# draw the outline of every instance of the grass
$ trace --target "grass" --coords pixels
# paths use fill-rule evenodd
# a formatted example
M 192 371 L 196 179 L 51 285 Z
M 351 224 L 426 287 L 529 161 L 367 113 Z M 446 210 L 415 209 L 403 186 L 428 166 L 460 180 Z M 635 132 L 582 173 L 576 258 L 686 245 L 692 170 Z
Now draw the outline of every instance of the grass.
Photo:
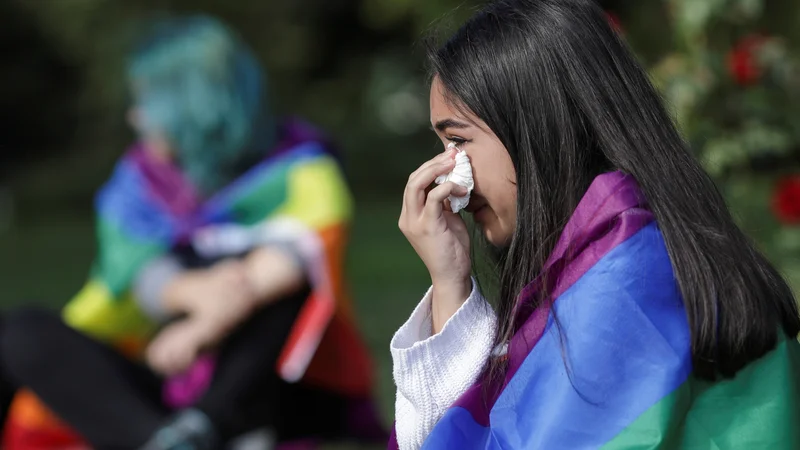
M 386 423 L 390 423 L 393 413 L 394 391 L 388 347 L 392 334 L 407 317 L 429 283 L 425 268 L 397 228 L 396 223 L 399 212 L 399 201 L 371 201 L 360 203 L 352 234 L 352 242 L 347 264 L 351 288 L 355 298 L 360 327 L 374 356 L 378 377 L 376 391 Z M 24 304 L 58 307 L 80 288 L 88 272 L 95 247 L 91 217 L 70 215 L 55 217 L 45 217 L 11 229 L 0 235 L 0 307 L 5 309 Z

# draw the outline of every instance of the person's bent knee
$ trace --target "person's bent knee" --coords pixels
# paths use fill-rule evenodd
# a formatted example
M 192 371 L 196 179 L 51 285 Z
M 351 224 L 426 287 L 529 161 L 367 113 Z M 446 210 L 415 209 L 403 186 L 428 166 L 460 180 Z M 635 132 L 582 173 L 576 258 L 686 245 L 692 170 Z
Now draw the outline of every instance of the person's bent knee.
M 8 312 L 3 316 L 0 328 L 0 363 L 8 374 L 22 382 L 30 373 L 41 373 L 48 370 L 49 361 L 57 351 L 64 334 L 62 330 L 66 330 L 66 326 L 58 313 L 41 309 L 31 308 L 24 308 Z

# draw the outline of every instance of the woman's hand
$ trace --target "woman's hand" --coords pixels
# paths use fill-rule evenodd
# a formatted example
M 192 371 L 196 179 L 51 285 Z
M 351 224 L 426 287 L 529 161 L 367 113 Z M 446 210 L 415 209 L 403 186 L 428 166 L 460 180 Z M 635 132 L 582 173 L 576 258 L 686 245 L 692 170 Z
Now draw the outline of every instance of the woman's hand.
M 451 212 L 445 201 L 449 195 L 463 196 L 467 194 L 466 189 L 451 182 L 444 183 L 428 191 L 428 187 L 433 183 L 436 177 L 452 170 L 455 164 L 455 150 L 449 150 L 424 164 L 410 176 L 405 190 L 402 210 L 399 222 L 399 227 L 420 257 L 430 273 L 433 286 L 433 296 L 432 311 L 434 333 L 438 333 L 443 325 L 458 309 L 468 297 L 471 291 L 470 271 L 471 271 L 469 234 L 465 223 L 459 215 Z
M 206 327 L 206 340 L 205 345 L 214 345 L 250 316 L 258 305 L 257 298 L 250 281 L 247 267 L 244 262 L 237 260 L 226 260 L 207 269 L 203 281 L 198 287 L 203 292 L 197 292 L 197 299 L 186 306 L 186 311 L 190 318 Z
M 156 371 L 165 375 L 173 375 L 186 370 L 197 358 L 201 352 L 215 346 L 237 326 L 251 315 L 257 304 L 248 279 L 247 267 L 240 261 L 231 260 L 221 262 L 208 269 L 188 274 L 186 279 L 179 281 L 182 285 L 183 295 L 191 296 L 191 301 L 184 301 L 183 311 L 188 314 L 187 318 L 166 326 L 148 346 L 146 357 L 149 365 Z
M 155 338 L 151 341 L 146 350 L 146 359 L 149 366 L 156 372 L 166 376 L 172 376 L 186 371 L 197 359 L 204 347 L 207 340 L 206 331 L 201 323 L 189 318 L 169 325 L 162 329 Z

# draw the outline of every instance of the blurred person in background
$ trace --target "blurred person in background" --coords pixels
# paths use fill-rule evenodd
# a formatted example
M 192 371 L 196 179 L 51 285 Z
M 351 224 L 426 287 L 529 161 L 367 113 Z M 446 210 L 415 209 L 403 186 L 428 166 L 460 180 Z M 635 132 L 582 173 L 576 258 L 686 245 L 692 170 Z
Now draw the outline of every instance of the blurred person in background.
M 798 307 L 789 285 L 736 225 L 721 196 L 680 135 L 646 73 L 594 0 L 497 0 L 478 13 L 442 45 L 431 50 L 430 119 L 446 149 L 408 177 L 399 225 L 428 269 L 433 286 L 391 341 L 397 393 L 394 448 L 406 449 L 653 449 L 657 448 L 800 449 L 800 356 Z M 471 237 L 464 219 L 450 210 L 447 197 L 468 195 L 467 188 L 449 181 L 429 190 L 436 178 L 454 170 L 457 150 L 471 159 L 475 184 L 467 209 L 490 249 L 499 272 L 498 292 L 482 291 L 471 276 Z
M 61 314 L 29 309 L 6 314 L 0 327 L 0 382 L 5 403 L 10 404 L 4 440 L 7 448 L 66 447 L 84 441 L 98 449 L 217 449 L 254 430 L 268 430 L 281 442 L 304 438 L 373 440 L 385 437 L 372 402 L 372 363 L 355 325 L 341 270 L 353 201 L 329 142 L 310 126 L 296 119 L 278 120 L 269 107 L 264 75 L 252 53 L 224 26 L 212 18 L 197 16 L 159 21 L 131 57 L 128 74 L 133 100 L 128 119 L 140 138 L 120 160 L 112 176 L 96 197 L 98 252 L 90 280 Z

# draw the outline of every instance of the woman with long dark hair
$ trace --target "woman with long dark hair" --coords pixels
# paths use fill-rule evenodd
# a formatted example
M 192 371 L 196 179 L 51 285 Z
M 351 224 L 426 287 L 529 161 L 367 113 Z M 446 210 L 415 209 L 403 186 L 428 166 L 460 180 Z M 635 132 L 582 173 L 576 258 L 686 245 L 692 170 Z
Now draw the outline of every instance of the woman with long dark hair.
M 693 157 L 639 63 L 592 0 L 500 0 L 485 7 L 431 54 L 431 123 L 447 150 L 421 166 L 408 180 L 399 225 L 431 273 L 432 288 L 391 341 L 397 390 L 395 442 L 401 449 L 428 448 L 794 448 L 800 445 L 798 389 L 800 320 L 792 292 L 780 275 L 737 227 L 715 185 Z M 481 292 L 471 278 L 471 242 L 467 224 L 449 208 L 448 197 L 466 196 L 467 189 L 450 181 L 428 190 L 436 178 L 454 170 L 456 152 L 465 152 L 471 162 L 475 185 L 467 209 L 487 244 L 498 274 L 497 293 Z

